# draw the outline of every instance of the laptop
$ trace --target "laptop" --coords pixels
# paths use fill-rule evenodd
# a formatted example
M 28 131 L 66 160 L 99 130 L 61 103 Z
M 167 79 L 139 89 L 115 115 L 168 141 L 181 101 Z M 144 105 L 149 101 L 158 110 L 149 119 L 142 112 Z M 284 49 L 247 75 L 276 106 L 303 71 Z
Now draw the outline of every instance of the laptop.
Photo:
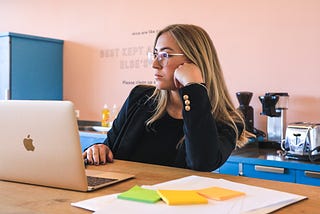
M 1 135 L 0 140 L 0 180 L 4 180 L 59 188 L 81 191 L 90 191 L 126 180 L 134 177 L 134 175 L 123 173 L 109 172 L 86 169 L 82 155 L 78 126 L 73 104 L 71 101 L 46 101 L 24 100 L 0 100 L 0 131 Z M 97 185 L 87 184 L 91 180 L 95 181 Z

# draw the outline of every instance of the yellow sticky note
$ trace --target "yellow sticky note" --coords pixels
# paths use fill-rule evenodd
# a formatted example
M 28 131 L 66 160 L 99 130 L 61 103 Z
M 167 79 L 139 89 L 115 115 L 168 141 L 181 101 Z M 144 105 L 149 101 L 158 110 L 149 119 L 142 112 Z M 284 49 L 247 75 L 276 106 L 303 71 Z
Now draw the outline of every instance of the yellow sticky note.
M 208 200 L 204 197 L 198 194 L 197 191 L 193 190 L 157 190 L 157 192 L 160 196 L 163 201 L 164 201 L 169 205 L 178 205 L 197 204 L 207 204 L 208 202 Z
M 197 190 L 198 193 L 203 196 L 210 199 L 219 200 L 224 200 L 239 196 L 245 195 L 245 193 L 228 189 L 219 187 L 209 187 L 211 188 L 200 189 L 202 190 Z

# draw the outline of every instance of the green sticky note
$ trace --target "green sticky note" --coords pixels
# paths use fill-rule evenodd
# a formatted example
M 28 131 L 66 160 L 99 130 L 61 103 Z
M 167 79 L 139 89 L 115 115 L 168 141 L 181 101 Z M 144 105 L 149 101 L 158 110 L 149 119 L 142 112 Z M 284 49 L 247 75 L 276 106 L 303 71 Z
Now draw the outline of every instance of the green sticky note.
M 160 200 L 160 197 L 155 190 L 152 190 L 139 187 L 141 186 L 136 185 L 130 189 L 129 190 L 118 195 L 117 198 L 122 199 L 137 201 L 142 202 L 150 203 L 154 203 Z

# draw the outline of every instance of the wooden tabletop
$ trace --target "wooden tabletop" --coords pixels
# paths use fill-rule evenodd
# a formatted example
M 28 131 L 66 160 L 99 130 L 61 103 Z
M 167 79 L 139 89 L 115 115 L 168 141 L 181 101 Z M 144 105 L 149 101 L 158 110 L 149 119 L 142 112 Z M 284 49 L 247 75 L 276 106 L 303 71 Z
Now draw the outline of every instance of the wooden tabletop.
M 275 213 L 288 213 L 292 214 L 299 213 L 315 213 L 319 212 L 320 204 L 320 187 L 310 186 L 298 184 L 257 179 L 245 177 L 225 175 L 213 173 L 196 171 L 162 166 L 125 161 L 115 160 L 114 163 L 102 166 L 89 166 L 89 169 L 106 171 L 123 172 L 134 174 L 135 178 L 124 182 L 89 193 L 66 190 L 18 183 L 4 181 L 0 181 L 0 209 L 1 213 L 90 213 L 89 211 L 79 208 L 71 206 L 71 203 L 99 196 L 126 191 L 134 185 L 151 185 L 191 175 L 196 175 L 217 178 L 221 178 L 240 183 L 262 187 L 301 195 L 309 197 L 307 199 L 281 209 Z

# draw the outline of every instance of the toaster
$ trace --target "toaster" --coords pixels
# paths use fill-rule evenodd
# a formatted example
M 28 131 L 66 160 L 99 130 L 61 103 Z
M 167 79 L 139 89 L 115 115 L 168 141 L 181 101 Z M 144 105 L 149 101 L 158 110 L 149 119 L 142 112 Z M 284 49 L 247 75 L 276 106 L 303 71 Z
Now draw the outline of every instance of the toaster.
M 286 131 L 285 140 L 281 142 L 281 147 L 285 152 L 286 156 L 290 158 L 308 160 L 313 161 L 320 158 L 320 123 L 300 122 L 288 124 Z

